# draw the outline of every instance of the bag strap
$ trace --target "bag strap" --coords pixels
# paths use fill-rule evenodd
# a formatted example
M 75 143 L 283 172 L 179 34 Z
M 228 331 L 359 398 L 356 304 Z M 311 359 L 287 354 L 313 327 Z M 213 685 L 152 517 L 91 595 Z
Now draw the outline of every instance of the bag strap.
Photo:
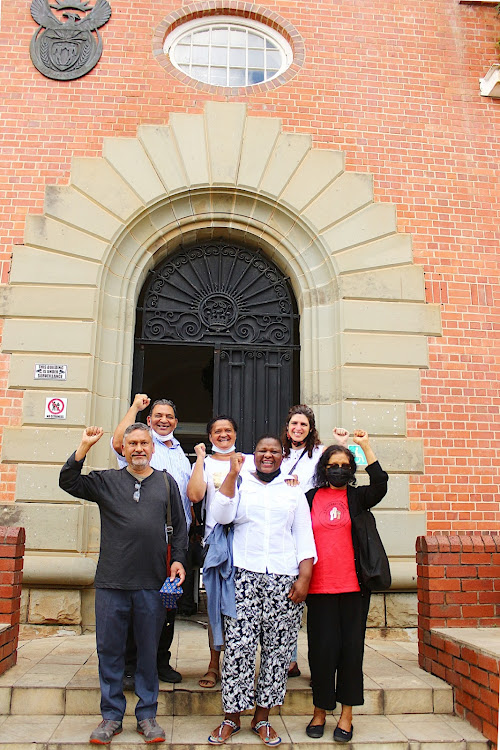
M 173 532 L 172 518 L 171 507 L 171 500 L 170 485 L 168 480 L 166 468 L 163 472 L 164 479 L 167 491 L 167 508 L 166 523 L 166 527 L 168 542 L 170 545 L 170 538 Z
M 306 498 L 308 502 L 310 509 L 311 511 L 312 509 L 313 501 L 316 493 L 319 488 L 313 488 L 306 493 Z
M 301 454 L 293 466 L 289 471 L 289 475 L 291 475 L 296 468 L 298 464 L 302 458 L 307 452 L 307 447 L 306 447 Z

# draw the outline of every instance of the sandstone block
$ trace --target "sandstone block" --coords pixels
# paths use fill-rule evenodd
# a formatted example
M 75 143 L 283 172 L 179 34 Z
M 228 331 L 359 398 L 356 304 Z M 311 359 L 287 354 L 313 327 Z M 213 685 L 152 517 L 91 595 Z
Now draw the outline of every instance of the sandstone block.
M 26 623 L 28 614 L 29 593 L 29 589 L 25 586 L 22 590 L 21 595 L 20 618 L 20 623 Z
M 385 627 L 385 609 L 384 594 L 380 593 L 381 594 L 372 594 L 370 604 L 370 609 L 368 614 L 367 625 L 368 628 L 379 627 Z
M 73 590 L 57 590 L 31 589 L 28 611 L 28 622 L 34 624 L 53 624 L 76 625 L 80 624 L 82 620 L 81 611 L 81 596 L 79 591 Z
M 417 627 L 417 593 L 407 593 L 390 593 L 386 594 L 386 614 L 388 627 Z

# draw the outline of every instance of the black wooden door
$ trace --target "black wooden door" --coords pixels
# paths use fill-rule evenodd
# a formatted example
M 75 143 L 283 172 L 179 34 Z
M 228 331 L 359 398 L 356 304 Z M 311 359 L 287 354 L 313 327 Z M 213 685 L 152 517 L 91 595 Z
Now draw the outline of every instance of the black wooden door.
M 214 413 L 232 415 L 240 426 L 238 437 L 238 447 L 246 453 L 252 452 L 259 436 L 265 433 L 279 434 L 283 425 L 284 419 L 293 400 L 293 353 L 289 349 L 267 348 L 244 349 L 240 348 L 224 348 L 215 350 L 214 373 Z
M 136 347 L 153 344 L 210 347 L 214 353 L 213 376 L 213 414 L 225 413 L 236 419 L 239 425 L 238 447 L 246 452 L 252 452 L 257 437 L 264 432 L 279 433 L 289 408 L 298 398 L 298 317 L 296 305 L 289 281 L 261 252 L 232 243 L 218 241 L 201 243 L 178 251 L 159 265 L 148 278 L 141 293 L 137 310 Z M 137 391 L 139 376 L 134 371 L 133 383 Z

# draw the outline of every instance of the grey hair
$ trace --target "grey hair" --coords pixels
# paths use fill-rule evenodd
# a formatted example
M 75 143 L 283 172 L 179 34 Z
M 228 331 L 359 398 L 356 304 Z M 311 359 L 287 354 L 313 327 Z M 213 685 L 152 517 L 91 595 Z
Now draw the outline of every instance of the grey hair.
M 125 430 L 123 436 L 123 442 L 127 435 L 136 430 L 142 430 L 148 432 L 148 433 L 152 439 L 152 432 L 149 426 L 141 422 L 137 422 L 128 426 Z

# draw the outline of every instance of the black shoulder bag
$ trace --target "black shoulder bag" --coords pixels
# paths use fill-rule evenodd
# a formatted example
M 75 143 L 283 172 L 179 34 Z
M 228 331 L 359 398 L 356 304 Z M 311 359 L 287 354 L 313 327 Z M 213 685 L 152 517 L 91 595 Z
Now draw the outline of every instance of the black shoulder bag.
M 358 559 L 362 582 L 370 591 L 380 591 L 388 589 L 391 584 L 391 576 L 389 562 L 382 542 L 377 529 L 374 514 L 369 510 L 364 510 L 358 515 L 351 519 L 352 527 L 358 541 Z

